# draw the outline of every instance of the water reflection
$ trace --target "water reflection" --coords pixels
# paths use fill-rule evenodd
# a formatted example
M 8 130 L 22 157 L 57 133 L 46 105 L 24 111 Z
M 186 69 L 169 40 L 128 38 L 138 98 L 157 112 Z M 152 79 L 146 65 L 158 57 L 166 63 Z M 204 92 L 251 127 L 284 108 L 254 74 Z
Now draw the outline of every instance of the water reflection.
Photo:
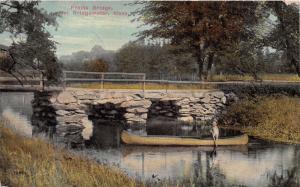
M 248 146 L 239 146 L 217 147 L 216 154 L 212 155 L 213 147 L 156 147 L 134 146 L 123 146 L 119 149 L 114 149 L 110 150 L 112 154 L 111 158 L 106 154 L 104 162 L 113 163 L 123 168 L 126 172 L 143 180 L 154 180 L 158 179 L 163 180 L 167 179 L 173 182 L 180 181 L 188 181 L 192 180 L 198 186 L 230 186 L 234 185 L 243 186 L 268 186 L 277 183 L 299 184 L 299 178 L 300 174 L 299 167 L 300 150 L 299 146 L 285 145 L 270 145 L 262 147 L 258 145 L 252 145 Z M 88 154 L 93 158 L 101 161 L 103 157 L 102 151 L 88 150 Z
M 123 127 L 115 122 L 111 121 L 97 120 L 93 120 L 93 134 L 90 139 L 91 140 L 86 141 L 86 146 L 101 149 L 116 148 L 120 147 L 120 134 Z
M 191 182 L 197 186 L 271 186 L 274 184 L 299 184 L 300 170 L 299 166 L 300 150 L 300 146 L 277 144 L 272 144 L 256 140 L 251 140 L 248 146 L 221 146 L 217 148 L 211 147 L 178 147 L 140 146 L 134 146 L 122 145 L 118 148 L 112 146 L 109 151 L 97 150 L 87 150 L 88 155 L 98 161 L 117 165 L 130 175 L 146 181 L 148 180 L 156 182 L 166 180 L 170 181 L 174 185 L 179 181 L 186 183 Z M 207 130 L 201 128 L 202 135 L 197 132 L 194 127 L 190 128 L 182 128 L 178 125 L 164 123 L 163 128 L 157 130 L 157 125 L 147 124 L 147 134 L 157 134 L 178 135 L 182 135 L 181 133 L 188 135 L 195 135 L 206 136 Z M 110 142 L 119 140 L 119 135 L 120 129 L 116 130 L 107 130 L 118 126 L 115 124 L 109 126 L 101 127 L 100 134 L 94 136 L 101 137 L 100 142 L 105 142 L 106 135 L 118 137 L 114 139 L 110 139 Z M 227 135 L 233 135 L 237 132 L 222 132 Z M 109 147 L 106 143 L 106 149 Z
M 13 92 L 0 92 L 0 113 L 1 113 L 6 109 L 10 109 L 26 117 L 29 122 L 32 114 L 32 109 L 31 102 L 33 99 L 33 93 Z
M 183 136 L 190 136 L 202 138 L 212 138 L 210 130 L 212 128 L 208 125 L 200 125 L 196 123 L 192 124 L 184 124 L 181 122 L 168 120 L 164 121 L 160 118 L 157 120 L 153 119 L 147 122 L 146 129 L 146 134 L 151 135 L 162 135 Z M 232 136 L 241 135 L 241 133 L 237 131 L 225 129 L 220 129 L 220 137 L 225 137 Z
M 24 136 L 32 137 L 32 127 L 30 121 L 28 121 L 27 117 L 18 112 L 13 110 L 10 108 L 5 108 L 1 114 L 4 121 L 4 122 L 9 124 L 10 128 L 19 134 L 23 135 Z
M 32 128 L 30 118 L 31 120 L 32 111 L 31 102 L 33 98 L 33 94 L 31 93 L 18 93 L 18 92 L 11 94 L 13 93 L 7 92 L 0 92 L 0 114 L 2 118 L 3 119 L 8 122 L 13 129 L 20 134 L 27 136 L 32 136 Z

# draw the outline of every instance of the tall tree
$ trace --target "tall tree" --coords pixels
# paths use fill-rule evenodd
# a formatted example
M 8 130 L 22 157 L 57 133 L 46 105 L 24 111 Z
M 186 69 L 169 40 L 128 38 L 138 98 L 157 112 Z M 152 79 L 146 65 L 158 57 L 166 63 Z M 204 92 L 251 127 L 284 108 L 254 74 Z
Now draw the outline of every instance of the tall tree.
M 46 26 L 52 26 L 57 27 L 56 19 L 59 13 L 49 13 L 38 7 L 39 3 L 38 1 L 2 1 L 0 4 L 0 15 L 1 19 L 0 24 L 0 33 L 6 32 L 11 33 L 11 37 L 13 40 L 12 45 L 7 49 L 1 49 L 7 53 L 9 58 L 5 60 L 9 62 L 8 66 L 1 61 L 0 69 L 14 75 L 17 72 L 21 73 L 20 69 L 32 69 L 37 70 L 46 75 L 48 79 L 58 81 L 60 70 L 60 66 L 55 55 L 56 43 L 51 38 L 51 34 L 46 30 Z M 45 69 L 45 73 L 41 71 Z
M 116 63 L 118 67 L 118 71 L 133 72 L 142 72 L 146 73 L 148 78 L 155 79 L 162 79 L 166 78 L 179 79 L 191 79 L 191 74 L 195 72 L 194 64 L 195 66 L 195 60 L 191 54 L 186 53 L 179 55 L 174 54 L 169 51 L 173 51 L 173 47 L 167 44 L 162 45 L 158 44 L 144 44 L 140 42 L 129 42 L 122 47 L 116 54 Z
M 294 4 L 287 4 L 281 1 L 275 1 L 273 2 L 268 2 L 267 4 L 274 12 L 277 19 L 277 23 L 276 28 L 270 35 L 269 40 L 274 48 L 284 51 L 285 55 L 291 66 L 295 67 L 295 70 L 300 78 L 300 57 L 299 55 L 300 51 L 299 47 L 300 47 L 299 21 L 300 11 L 298 5 Z
M 257 4 L 256 2 L 232 2 L 228 1 L 218 2 L 192 2 L 188 1 L 182 2 L 141 2 L 145 5 L 134 13 L 138 18 L 133 20 L 140 20 L 145 23 L 143 24 L 151 27 L 138 33 L 139 38 L 148 38 L 152 39 L 157 38 L 165 38 L 170 40 L 172 45 L 179 45 L 183 46 L 194 54 L 197 59 L 199 72 L 199 78 L 203 80 L 203 68 L 205 57 L 208 56 L 209 64 L 208 68 L 211 66 L 215 51 L 224 48 L 233 41 L 242 37 L 240 34 L 245 24 L 250 24 L 255 22 L 255 12 Z

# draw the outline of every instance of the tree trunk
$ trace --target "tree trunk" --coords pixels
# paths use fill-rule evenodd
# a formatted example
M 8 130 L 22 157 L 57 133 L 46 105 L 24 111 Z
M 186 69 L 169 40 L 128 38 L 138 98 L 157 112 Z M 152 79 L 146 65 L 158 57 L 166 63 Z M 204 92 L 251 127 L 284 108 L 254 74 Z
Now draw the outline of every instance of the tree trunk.
M 198 76 L 200 81 L 204 80 L 203 79 L 203 69 L 204 61 L 201 54 L 198 54 L 197 58 L 198 68 Z
M 291 60 L 291 63 L 294 67 L 295 65 L 296 74 L 297 72 L 298 77 L 300 77 L 300 64 L 298 61 L 297 63 L 297 59 L 296 61 L 293 57 Z
M 208 79 L 211 80 L 212 76 L 211 68 L 212 68 L 213 63 L 214 53 L 210 53 L 208 57 L 207 72 L 207 74 L 205 78 L 207 81 Z

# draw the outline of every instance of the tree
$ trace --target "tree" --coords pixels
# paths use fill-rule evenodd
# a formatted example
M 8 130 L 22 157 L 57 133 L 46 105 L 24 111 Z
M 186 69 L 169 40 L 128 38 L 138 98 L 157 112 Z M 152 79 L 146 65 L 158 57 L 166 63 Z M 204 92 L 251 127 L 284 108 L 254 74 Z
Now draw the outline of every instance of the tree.
M 20 70 L 25 69 L 33 69 L 39 71 L 46 76 L 49 80 L 58 81 L 60 73 L 60 66 L 55 55 L 56 44 L 53 40 L 52 42 L 50 33 L 46 30 L 45 26 L 52 26 L 57 27 L 56 19 L 59 13 L 47 13 L 45 10 L 38 7 L 39 2 L 35 1 L 24 1 L 20 2 L 16 1 L 2 1 L 0 4 L 0 15 L 1 19 L 0 24 L 0 33 L 7 32 L 11 33 L 11 37 L 13 40 L 12 45 L 7 49 L 1 49 L 7 53 L 9 58 L 6 59 L 6 64 L 3 65 L 4 61 L 1 61 L 0 69 L 17 77 L 16 74 L 22 74 Z
M 86 71 L 95 72 L 107 72 L 108 70 L 108 66 L 106 62 L 104 60 L 100 59 L 95 59 L 97 60 L 88 61 L 84 62 L 84 66 Z
M 145 4 L 142 8 L 133 13 L 139 17 L 133 20 L 142 20 L 145 26 L 146 25 L 151 27 L 138 33 L 139 38 L 148 38 L 152 39 L 157 38 L 165 38 L 170 40 L 172 45 L 182 46 L 192 52 L 197 59 L 198 64 L 199 78 L 203 80 L 203 67 L 206 56 L 208 56 L 208 69 L 212 66 L 214 56 L 216 51 L 220 50 L 224 47 L 230 45 L 233 41 L 238 40 L 242 37 L 241 32 L 245 27 L 245 25 L 250 25 L 256 22 L 255 12 L 258 2 L 228 2 L 226 1 L 220 2 L 158 2 L 149 1 L 151 2 L 141 2 Z
M 246 75 L 244 74 L 249 74 L 256 80 L 260 80 L 258 73 L 262 72 L 264 69 L 264 65 L 262 48 L 257 48 L 253 43 L 249 42 L 243 42 L 237 42 L 236 45 L 232 45 L 230 49 L 223 51 L 223 53 L 218 53 L 217 58 L 217 65 L 218 71 L 221 71 L 226 73 L 237 74 Z
M 162 79 L 166 78 L 173 79 L 179 79 L 179 80 L 188 78 L 189 79 L 191 78 L 191 74 L 195 72 L 195 60 L 190 53 L 186 53 L 177 55 L 172 52 L 174 51 L 173 46 L 166 44 L 162 45 L 158 43 L 154 44 L 145 44 L 141 42 L 129 42 L 122 47 L 116 54 L 116 63 L 118 67 L 118 71 L 129 72 L 141 72 L 146 73 L 148 78 L 155 79 Z M 184 77 L 186 73 L 189 77 Z
M 287 4 L 281 1 L 267 2 L 268 7 L 274 12 L 277 18 L 277 22 L 276 29 L 271 33 L 269 37 L 269 41 L 274 48 L 284 51 L 284 53 L 291 66 L 295 67 L 295 70 L 300 78 L 300 64 L 299 55 L 300 51 L 299 46 L 300 46 L 299 23 L 299 16 L 300 11 L 296 4 Z
M 121 49 L 117 51 L 116 56 L 116 61 L 118 69 L 118 71 L 129 72 L 145 72 L 145 50 L 143 49 L 143 45 L 135 42 L 129 42 L 121 47 Z

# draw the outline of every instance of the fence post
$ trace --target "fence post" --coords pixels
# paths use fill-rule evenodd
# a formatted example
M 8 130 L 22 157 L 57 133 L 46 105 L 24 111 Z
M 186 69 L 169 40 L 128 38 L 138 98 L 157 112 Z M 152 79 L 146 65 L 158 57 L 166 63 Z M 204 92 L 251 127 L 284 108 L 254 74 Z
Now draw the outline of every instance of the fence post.
M 101 89 L 104 89 L 104 73 L 101 73 Z
M 65 91 L 66 87 L 66 80 L 67 82 L 66 77 L 66 73 L 67 72 L 63 71 L 63 88 Z
M 143 96 L 145 99 L 145 84 L 146 74 L 144 74 L 143 77 L 143 84 L 142 82 L 143 86 L 142 85 L 143 92 Z
M 169 82 L 170 81 L 166 80 L 166 93 L 168 93 Z
M 43 75 L 43 73 L 40 73 L 40 87 L 42 91 L 44 88 Z

